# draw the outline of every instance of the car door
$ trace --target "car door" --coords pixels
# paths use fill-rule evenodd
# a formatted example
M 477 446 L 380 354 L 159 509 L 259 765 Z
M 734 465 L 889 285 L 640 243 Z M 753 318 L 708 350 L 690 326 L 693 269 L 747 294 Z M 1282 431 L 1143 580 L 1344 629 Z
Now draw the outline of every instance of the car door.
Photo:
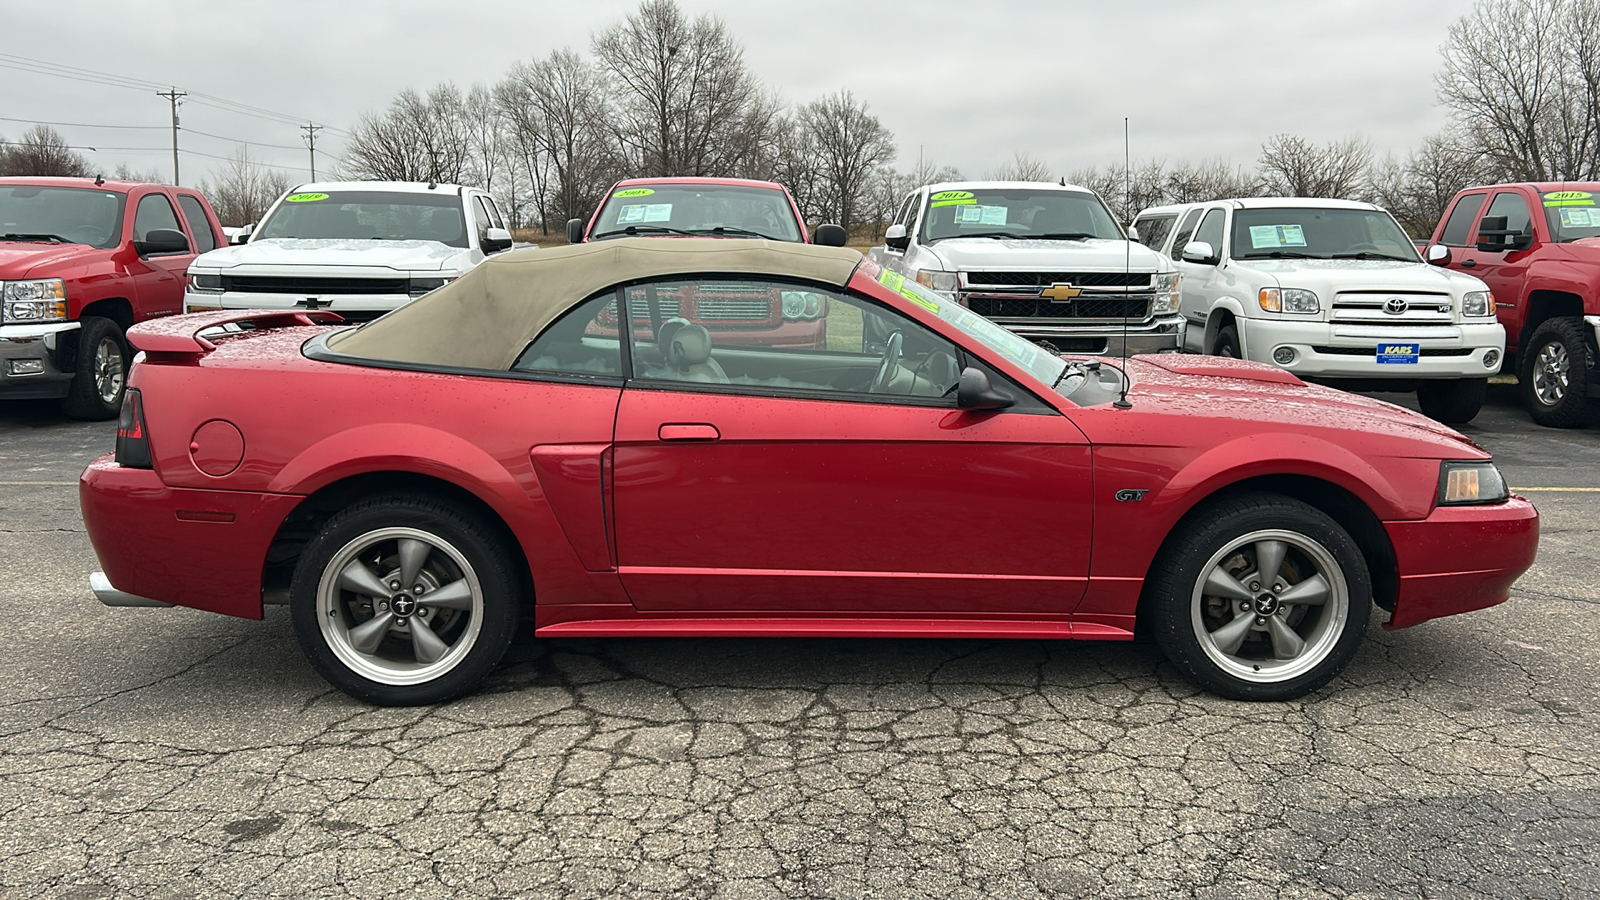
M 185 251 L 135 257 L 128 265 L 139 300 L 139 306 L 147 317 L 181 312 L 187 269 L 195 257 L 193 240 L 180 222 L 178 214 L 166 194 L 160 191 L 149 191 L 136 200 L 131 237 L 135 240 L 144 240 L 153 230 L 170 230 L 184 234 L 190 245 Z
M 1068 614 L 1083 592 L 1089 563 L 1091 462 L 1089 443 L 1069 420 L 1036 400 L 999 413 L 963 411 L 948 397 L 969 355 L 931 330 L 860 295 L 801 285 L 756 280 L 779 302 L 825 317 L 827 342 L 818 348 L 782 348 L 666 315 L 660 298 L 690 290 L 716 290 L 718 279 L 700 278 L 628 288 L 626 302 L 633 317 L 632 374 L 618 410 L 614 454 L 615 539 L 621 579 L 635 607 L 649 611 L 826 614 L 918 613 L 934 617 L 1005 613 Z M 891 368 L 878 353 L 864 352 L 863 333 L 874 316 L 900 356 Z M 740 278 L 746 296 L 753 280 Z
M 1477 248 L 1478 226 L 1483 218 L 1505 216 L 1507 230 L 1537 235 L 1527 198 L 1520 192 L 1502 190 L 1494 193 L 1486 211 L 1471 220 L 1471 244 L 1459 251 L 1460 259 L 1452 259 L 1452 265 L 1483 280 L 1494 295 L 1497 307 L 1506 308 L 1499 318 L 1506 327 L 1508 340 L 1515 343 L 1526 312 L 1526 297 L 1522 296 L 1527 277 L 1527 271 L 1537 240 L 1522 251 L 1509 249 L 1486 251 Z M 1452 247 L 1453 258 L 1459 252 Z

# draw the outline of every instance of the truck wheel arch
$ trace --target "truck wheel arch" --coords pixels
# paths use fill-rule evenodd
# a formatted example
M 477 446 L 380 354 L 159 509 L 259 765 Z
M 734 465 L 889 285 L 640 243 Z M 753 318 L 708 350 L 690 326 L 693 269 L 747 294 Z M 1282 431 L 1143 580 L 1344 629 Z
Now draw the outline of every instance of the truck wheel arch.
M 1202 352 L 1209 353 L 1216 340 L 1218 331 L 1229 324 L 1233 324 L 1239 337 L 1242 351 L 1246 338 L 1243 331 L 1238 328 L 1237 321 L 1245 317 L 1241 306 L 1237 300 L 1231 297 L 1223 297 L 1215 303 L 1208 314 L 1202 346 Z
M 1566 317 L 1581 317 L 1584 313 L 1584 303 L 1579 295 L 1564 291 L 1545 289 L 1536 289 L 1529 292 L 1517 345 L 1518 351 L 1522 349 L 1533 332 L 1543 322 L 1551 318 Z

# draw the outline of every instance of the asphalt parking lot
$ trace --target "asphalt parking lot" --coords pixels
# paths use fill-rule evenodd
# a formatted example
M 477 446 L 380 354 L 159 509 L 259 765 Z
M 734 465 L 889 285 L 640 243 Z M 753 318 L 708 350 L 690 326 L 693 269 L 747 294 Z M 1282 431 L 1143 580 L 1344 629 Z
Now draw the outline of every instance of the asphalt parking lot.
M 1149 645 L 939 640 L 520 640 L 484 693 L 441 708 L 370 709 L 328 688 L 302 658 L 283 608 L 254 623 L 185 610 L 105 609 L 88 593 L 87 574 L 98 567 L 78 516 L 75 477 L 111 445 L 115 423 L 63 423 L 46 404 L 0 403 L 0 590 L 10 650 L 0 655 L 0 897 L 383 896 L 984 898 L 1078 896 L 1239 898 L 1580 897 L 1600 895 L 1600 601 L 1592 546 L 1600 529 L 1600 429 L 1564 433 L 1534 427 L 1501 384 L 1467 433 L 1494 453 L 1511 483 L 1536 502 L 1544 519 L 1539 559 L 1505 605 L 1388 634 L 1375 624 L 1347 674 L 1304 702 L 1247 705 L 1198 694 Z

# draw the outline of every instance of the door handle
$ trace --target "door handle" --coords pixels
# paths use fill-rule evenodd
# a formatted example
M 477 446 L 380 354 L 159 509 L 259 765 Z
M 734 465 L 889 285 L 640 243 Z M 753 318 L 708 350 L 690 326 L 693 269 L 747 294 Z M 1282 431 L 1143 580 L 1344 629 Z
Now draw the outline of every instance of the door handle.
M 1473 268 L 1477 265 L 1475 261 L 1471 259 L 1466 259 L 1468 260 L 1464 260 L 1459 264 L 1464 268 Z
M 661 441 L 714 441 L 720 439 L 720 433 L 714 425 L 703 423 L 667 423 L 661 425 L 658 432 L 658 436 Z

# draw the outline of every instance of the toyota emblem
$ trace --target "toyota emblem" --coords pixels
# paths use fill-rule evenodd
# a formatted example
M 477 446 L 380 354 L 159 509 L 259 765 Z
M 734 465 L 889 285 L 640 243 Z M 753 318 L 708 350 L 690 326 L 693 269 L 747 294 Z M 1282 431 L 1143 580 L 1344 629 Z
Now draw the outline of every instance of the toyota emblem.
M 1408 302 L 1403 298 L 1399 297 L 1391 297 L 1384 303 L 1383 308 L 1387 314 L 1396 315 L 1404 314 L 1408 310 L 1409 306 Z

